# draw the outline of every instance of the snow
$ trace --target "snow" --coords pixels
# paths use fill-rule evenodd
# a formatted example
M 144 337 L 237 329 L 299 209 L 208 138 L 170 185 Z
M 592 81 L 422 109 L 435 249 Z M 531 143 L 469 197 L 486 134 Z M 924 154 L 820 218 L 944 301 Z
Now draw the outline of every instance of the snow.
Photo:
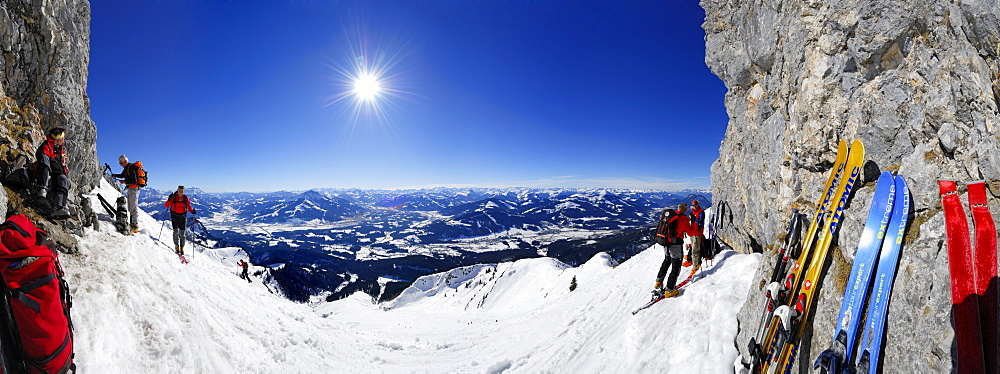
M 340 301 L 298 304 L 271 293 L 258 277 L 251 284 L 239 278 L 236 263 L 245 253 L 235 248 L 216 249 L 188 248 L 190 264 L 180 264 L 167 241 L 171 230 L 145 214 L 140 214 L 141 233 L 130 237 L 114 233 L 111 223 L 103 220 L 101 233 L 86 229 L 77 254 L 61 256 L 74 299 L 76 361 L 81 373 L 185 372 L 245 373 L 304 372 L 656 372 L 715 373 L 730 372 L 737 353 L 734 341 L 737 330 L 736 314 L 742 305 L 760 257 L 724 252 L 676 298 L 667 299 L 633 316 L 630 312 L 645 302 L 663 256 L 662 248 L 653 247 L 616 266 L 605 253 L 574 269 L 552 258 L 534 258 L 505 263 L 477 265 L 423 277 L 394 301 L 377 306 L 368 295 L 359 293 Z M 106 198 L 116 193 L 105 184 L 100 191 Z M 574 276 L 578 285 L 575 291 L 568 290 Z

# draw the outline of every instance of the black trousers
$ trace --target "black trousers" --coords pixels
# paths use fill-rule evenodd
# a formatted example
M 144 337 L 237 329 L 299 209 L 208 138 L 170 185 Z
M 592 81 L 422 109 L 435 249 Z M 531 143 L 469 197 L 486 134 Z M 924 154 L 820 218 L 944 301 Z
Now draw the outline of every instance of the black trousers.
M 682 266 L 682 258 L 683 250 L 682 245 L 670 245 L 665 248 L 665 257 L 657 274 L 656 282 L 663 282 L 665 276 L 667 276 L 665 286 L 670 289 L 674 288 Z M 669 269 L 669 276 L 666 275 Z
M 173 236 L 174 244 L 182 249 L 184 248 L 185 244 L 185 234 L 187 213 L 176 213 L 172 211 L 170 213 L 173 230 L 174 234 Z
M 52 193 L 52 201 L 56 209 L 60 209 L 65 207 L 68 192 L 71 186 L 68 176 L 65 173 L 62 164 L 55 160 L 42 155 L 43 158 L 37 161 L 35 173 L 36 183 L 42 188 L 51 189 Z

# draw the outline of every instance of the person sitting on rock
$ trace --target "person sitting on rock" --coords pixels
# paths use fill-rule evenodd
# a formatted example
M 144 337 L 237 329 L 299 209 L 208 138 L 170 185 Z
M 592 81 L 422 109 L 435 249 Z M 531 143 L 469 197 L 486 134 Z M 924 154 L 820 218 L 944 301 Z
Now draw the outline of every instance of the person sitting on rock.
M 65 138 L 65 129 L 57 127 L 49 131 L 45 140 L 38 148 L 36 152 L 35 175 L 38 196 L 42 198 L 50 197 L 53 209 L 49 217 L 55 219 L 64 219 L 70 217 L 70 213 L 66 207 L 67 198 L 70 187 L 70 181 L 68 177 L 68 169 L 66 165 L 66 156 L 64 144 Z

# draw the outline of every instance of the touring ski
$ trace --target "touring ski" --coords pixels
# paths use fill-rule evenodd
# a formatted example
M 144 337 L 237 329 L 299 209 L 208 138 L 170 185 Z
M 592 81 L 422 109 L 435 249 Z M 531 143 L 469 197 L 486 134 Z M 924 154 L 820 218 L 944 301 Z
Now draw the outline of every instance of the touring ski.
M 675 289 L 680 289 L 690 283 L 693 279 L 696 274 L 699 270 L 701 266 L 692 268 L 687 278 L 682 281 L 675 286 Z
M 785 238 L 777 254 L 777 260 L 771 274 L 770 281 L 765 289 L 766 304 L 758 324 L 758 331 L 751 339 L 748 347 L 751 357 L 761 357 L 760 347 L 757 343 L 761 341 L 767 328 L 766 323 L 771 317 L 778 303 L 783 297 L 780 291 L 780 281 L 789 260 L 797 252 L 795 246 L 801 251 L 801 224 L 804 214 L 798 213 L 798 209 L 794 209 L 786 231 Z M 739 362 L 738 371 L 745 373 L 749 371 L 752 362 L 738 357 Z
M 690 282 L 699 269 L 698 267 L 694 267 L 691 271 L 688 277 L 684 280 L 676 285 L 674 288 L 678 290 L 690 283 Z M 632 312 L 633 315 L 637 314 L 640 311 L 648 308 L 654 304 L 666 298 L 661 296 L 662 297 L 655 298 Z
M 858 327 L 870 285 L 876 260 L 892 216 L 897 191 L 893 174 L 885 170 L 881 175 L 876 185 L 867 219 L 854 256 L 854 261 L 840 310 L 831 347 L 820 354 L 814 365 L 824 373 L 840 373 L 840 368 L 844 368 L 846 364 L 852 362 Z
M 665 298 L 665 297 L 660 296 L 662 297 L 655 298 L 645 304 L 632 312 L 633 315 L 637 314 L 638 312 L 648 308 Z
M 979 297 L 979 307 L 985 368 L 987 373 L 994 374 L 1000 372 L 1000 324 L 998 320 L 1000 312 L 1000 297 L 998 293 L 997 242 L 997 233 L 995 223 L 989 209 L 986 193 L 985 181 L 976 181 L 968 184 L 968 200 L 975 230 L 975 269 L 976 273 L 975 288 L 976 293 Z
M 847 201 L 860 175 L 864 160 L 865 150 L 860 140 L 855 140 L 852 144 L 844 170 L 847 178 L 841 181 L 834 196 L 838 199 L 830 203 L 833 209 L 826 212 L 829 216 L 824 215 L 822 229 L 817 237 L 817 242 L 810 256 L 810 262 L 805 274 L 796 283 L 794 298 L 786 305 L 782 305 L 775 310 L 775 318 L 779 319 L 776 333 L 769 339 L 772 343 L 769 347 L 768 360 L 763 363 L 768 373 L 774 373 L 778 371 L 790 371 L 798 352 L 799 339 L 809 317 L 814 300 L 813 296 L 826 260 L 829 247 L 836 232 Z
M 897 268 L 900 251 L 908 221 L 910 205 L 910 197 L 907 185 L 902 176 L 895 176 L 895 187 L 897 200 L 893 209 L 885 239 L 882 244 L 872 291 L 868 300 L 867 317 L 859 349 L 858 364 L 853 372 L 877 374 L 881 355 L 883 335 L 887 316 L 888 303 L 891 295 L 893 283 Z
M 186 264 L 190 262 L 186 259 L 185 255 L 181 254 L 178 253 L 177 255 L 179 258 L 182 264 Z
M 975 278 L 974 259 L 970 241 L 967 218 L 957 191 L 956 181 L 951 180 L 938 180 L 945 220 L 951 282 L 953 319 L 957 349 L 957 364 L 959 372 L 978 373 L 985 372 L 978 298 L 975 292 Z
M 803 263 L 808 259 L 814 241 L 813 239 L 824 214 L 829 210 L 831 202 L 845 170 L 849 149 L 846 141 L 841 140 L 838 145 L 837 157 L 825 186 L 816 207 L 815 214 L 805 237 L 802 238 L 802 249 L 794 265 L 789 269 L 784 283 L 772 281 L 767 287 L 767 297 L 773 298 L 774 302 L 765 303 L 757 335 L 750 340 L 748 350 L 749 357 L 738 359 L 736 367 L 740 373 L 759 372 L 766 358 L 764 350 L 769 348 L 777 327 L 777 323 L 773 317 L 774 306 L 786 302 L 787 291 L 793 289 L 795 279 L 801 272 Z M 779 257 L 778 261 L 784 259 Z
M 115 210 L 111 204 L 99 193 L 97 193 L 97 196 L 103 208 L 104 208 L 111 218 L 115 218 L 116 214 Z

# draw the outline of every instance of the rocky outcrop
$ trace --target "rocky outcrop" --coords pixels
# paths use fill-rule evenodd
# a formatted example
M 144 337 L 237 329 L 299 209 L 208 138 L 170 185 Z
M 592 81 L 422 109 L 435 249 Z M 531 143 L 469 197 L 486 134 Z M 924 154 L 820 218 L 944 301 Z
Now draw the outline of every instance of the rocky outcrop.
M 906 177 L 911 189 L 913 212 L 903 248 L 889 311 L 884 364 L 895 372 L 948 372 L 953 369 L 954 335 L 950 321 L 950 284 L 943 218 L 935 179 L 989 180 L 994 217 L 1000 210 L 1000 74 L 1000 9 L 994 0 L 856 1 L 705 0 L 706 63 L 728 88 L 725 100 L 730 122 L 711 175 L 714 199 L 727 201 L 734 220 L 720 236 L 739 250 L 765 252 L 758 278 L 774 263 L 775 246 L 794 206 L 812 212 L 834 160 L 839 139 L 861 139 L 866 146 L 866 173 L 846 209 L 838 240 L 830 251 L 811 328 L 806 331 L 798 362 L 810 362 L 828 346 L 859 236 L 879 170 L 890 170 Z M 764 281 L 754 284 L 741 315 L 737 346 L 742 352 L 757 325 Z
M 86 0 L 0 0 L 0 126 L 0 164 L 7 165 L 17 154 L 27 154 L 33 161 L 35 150 L 43 139 L 45 131 L 54 127 L 67 128 L 67 145 L 70 173 L 74 191 L 70 192 L 71 204 L 75 203 L 78 192 L 91 190 L 98 180 L 100 171 L 96 154 L 96 127 L 90 118 L 88 98 L 86 92 L 89 56 L 90 6 Z M 11 207 L 18 211 L 27 210 L 25 206 L 12 206 L 24 203 L 21 198 L 9 195 Z

